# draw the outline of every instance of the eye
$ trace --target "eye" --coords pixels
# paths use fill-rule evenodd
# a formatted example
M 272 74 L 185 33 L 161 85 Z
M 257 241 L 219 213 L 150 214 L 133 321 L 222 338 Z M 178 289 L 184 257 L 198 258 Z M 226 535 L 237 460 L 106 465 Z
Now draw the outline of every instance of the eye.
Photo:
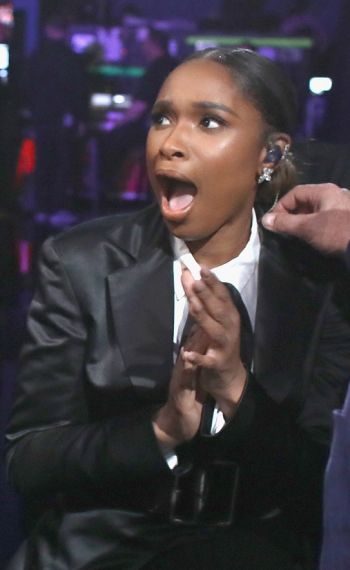
M 220 118 L 212 116 L 204 116 L 201 121 L 201 125 L 207 129 L 214 129 L 218 128 L 223 125 L 224 125 L 224 121 Z
M 157 112 L 158 113 L 153 113 L 151 116 L 151 121 L 152 125 L 157 126 L 168 126 L 170 123 L 170 119 L 165 115 L 163 113 Z

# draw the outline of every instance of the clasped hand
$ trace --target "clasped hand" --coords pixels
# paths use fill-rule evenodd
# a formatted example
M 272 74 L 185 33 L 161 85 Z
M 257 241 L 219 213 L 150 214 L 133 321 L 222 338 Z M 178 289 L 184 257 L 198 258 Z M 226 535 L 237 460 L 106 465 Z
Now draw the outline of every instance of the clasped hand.
M 207 268 L 201 268 L 201 280 L 194 280 L 188 269 L 183 269 L 182 282 L 188 301 L 190 314 L 194 323 L 176 361 L 170 382 L 168 399 L 166 403 L 159 411 L 154 421 L 156 435 L 161 444 L 174 448 L 182 442 L 192 439 L 199 429 L 203 405 L 208 396 L 212 396 L 227 420 L 233 415 L 242 394 L 246 380 L 246 372 L 240 357 L 240 315 L 233 303 L 226 287 Z

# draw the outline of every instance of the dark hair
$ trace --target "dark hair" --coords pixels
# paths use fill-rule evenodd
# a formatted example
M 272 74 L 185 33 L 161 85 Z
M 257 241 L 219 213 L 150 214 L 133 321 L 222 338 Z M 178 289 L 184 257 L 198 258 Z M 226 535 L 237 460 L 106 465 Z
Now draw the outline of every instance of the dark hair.
M 186 61 L 197 59 L 208 59 L 218 63 L 228 68 L 243 94 L 252 101 L 261 114 L 267 124 L 271 129 L 291 134 L 294 130 L 297 110 L 296 97 L 293 85 L 280 66 L 273 61 L 258 54 L 248 49 L 210 48 L 195 52 L 188 57 Z
M 216 62 L 228 69 L 241 92 L 256 108 L 261 114 L 267 126 L 266 137 L 266 142 L 272 142 L 274 132 L 279 132 L 291 134 L 295 131 L 297 112 L 296 92 L 293 85 L 288 77 L 277 63 L 248 49 L 238 48 L 234 49 L 226 48 L 208 48 L 204 50 L 194 52 L 185 61 L 200 59 L 206 59 Z M 262 190 L 269 196 L 286 192 L 295 184 L 296 178 L 295 168 L 291 161 L 290 154 L 276 165 L 275 172 L 271 184 L 262 184 Z

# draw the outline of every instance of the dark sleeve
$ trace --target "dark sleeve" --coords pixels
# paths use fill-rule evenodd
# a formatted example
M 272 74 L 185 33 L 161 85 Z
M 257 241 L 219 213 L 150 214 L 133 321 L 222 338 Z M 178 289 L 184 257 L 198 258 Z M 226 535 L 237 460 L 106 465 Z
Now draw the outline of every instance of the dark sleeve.
M 240 497 L 244 511 L 260 515 L 281 506 L 290 512 L 297 525 L 299 520 L 313 528 L 320 524 L 323 475 L 328 456 L 332 430 L 332 410 L 342 406 L 350 376 L 350 326 L 339 309 L 332 300 L 323 309 L 322 323 L 320 335 L 310 340 L 310 347 L 306 352 L 306 359 L 288 397 L 282 401 L 266 390 L 257 377 L 251 374 L 246 390 L 236 414 L 217 435 L 206 438 L 208 448 L 215 454 L 215 447 L 220 446 L 226 457 L 233 459 L 239 464 L 241 472 Z M 280 371 L 280 383 L 284 381 L 283 370 Z
M 8 448 L 7 459 L 10 480 L 19 491 L 26 493 L 63 492 L 68 490 L 94 488 L 103 490 L 112 487 L 116 489 L 126 481 L 131 482 L 159 474 L 168 469 L 158 448 L 151 424 L 151 410 L 147 409 L 143 413 L 130 412 L 99 421 L 91 421 L 89 413 L 89 405 L 84 378 L 85 355 L 88 349 L 88 324 L 66 272 L 50 241 L 45 244 L 39 264 L 39 281 L 36 294 L 31 304 L 28 321 L 28 339 L 23 350 L 16 398 L 7 435 Z M 84 289 L 84 275 L 80 286 Z
M 234 416 L 227 424 L 223 431 L 230 431 L 231 440 L 239 445 L 252 430 L 260 429 L 263 423 L 268 421 L 266 411 L 279 414 L 282 409 L 281 415 L 290 418 L 298 430 L 304 430 L 310 439 L 321 444 L 329 445 L 331 439 L 332 411 L 342 406 L 350 376 L 350 312 L 343 299 L 344 288 L 349 282 L 339 280 L 326 295 L 315 323 L 315 329 L 304 351 L 304 360 L 300 364 L 299 376 L 295 378 L 295 385 L 291 387 L 291 395 L 281 402 L 278 396 L 274 396 L 272 387 L 267 391 L 259 378 L 253 373 L 249 374 L 248 382 L 239 406 Z M 284 382 L 283 369 L 281 369 L 280 383 Z M 289 331 L 285 331 L 287 343 Z M 289 364 L 285 362 L 286 370 Z

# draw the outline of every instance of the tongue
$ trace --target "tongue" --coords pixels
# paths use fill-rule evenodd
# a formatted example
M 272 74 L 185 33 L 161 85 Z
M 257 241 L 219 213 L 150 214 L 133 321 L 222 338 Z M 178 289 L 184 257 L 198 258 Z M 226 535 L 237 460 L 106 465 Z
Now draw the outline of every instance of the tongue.
M 182 184 L 177 186 L 174 190 L 169 200 L 169 205 L 171 210 L 180 210 L 185 208 L 193 201 L 194 195 L 193 197 L 194 188 L 190 188 L 188 184 Z

